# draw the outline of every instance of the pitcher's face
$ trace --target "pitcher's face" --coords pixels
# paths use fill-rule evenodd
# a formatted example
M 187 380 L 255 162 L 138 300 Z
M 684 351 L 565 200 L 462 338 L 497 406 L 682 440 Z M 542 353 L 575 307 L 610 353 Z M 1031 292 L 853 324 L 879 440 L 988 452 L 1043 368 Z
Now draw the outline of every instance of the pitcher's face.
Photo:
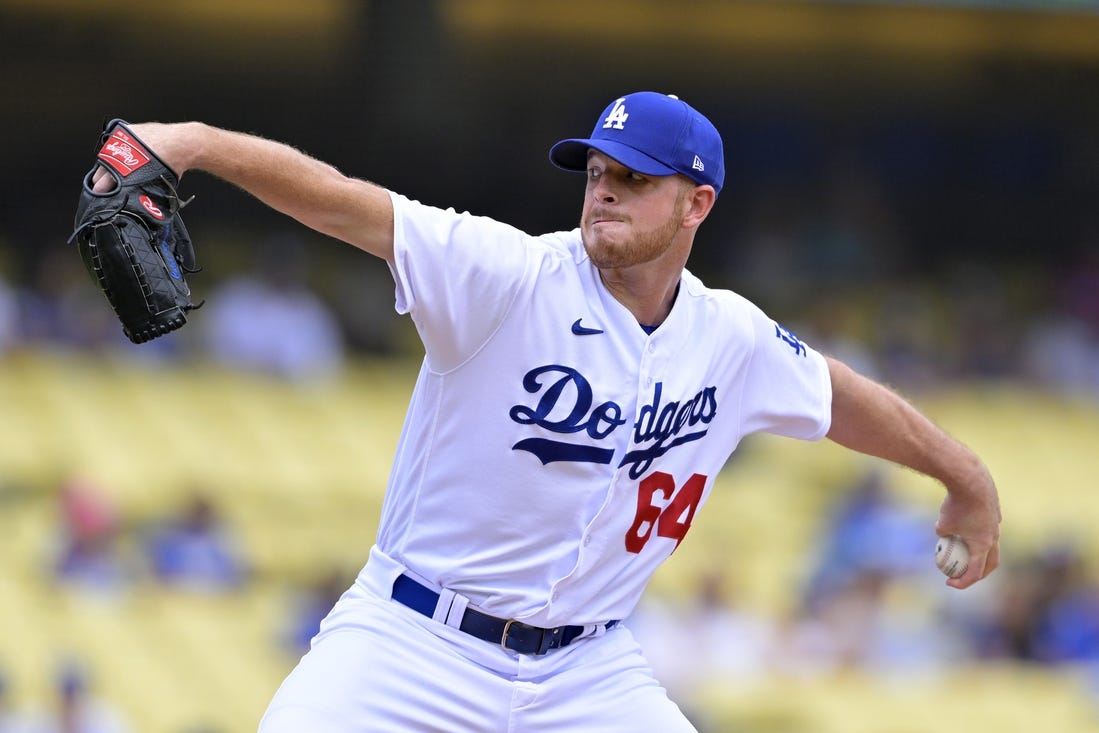
M 592 150 L 588 158 L 587 183 L 581 221 L 581 233 L 585 248 L 593 264 L 600 268 L 622 268 L 653 261 L 669 250 L 682 225 L 688 188 L 686 180 L 679 176 L 647 176 L 628 169 L 602 153 Z

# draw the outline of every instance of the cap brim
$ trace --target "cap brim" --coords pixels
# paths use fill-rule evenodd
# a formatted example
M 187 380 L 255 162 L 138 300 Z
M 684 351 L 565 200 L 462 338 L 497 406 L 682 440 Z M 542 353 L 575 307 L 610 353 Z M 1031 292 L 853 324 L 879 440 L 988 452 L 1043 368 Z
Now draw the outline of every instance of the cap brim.
M 612 140 L 600 139 L 566 139 L 557 143 L 550 149 L 549 158 L 554 165 L 564 170 L 578 172 L 586 171 L 588 166 L 587 159 L 589 149 L 595 149 L 633 171 L 646 175 L 658 176 L 675 175 L 677 171 L 636 149 L 627 145 Z

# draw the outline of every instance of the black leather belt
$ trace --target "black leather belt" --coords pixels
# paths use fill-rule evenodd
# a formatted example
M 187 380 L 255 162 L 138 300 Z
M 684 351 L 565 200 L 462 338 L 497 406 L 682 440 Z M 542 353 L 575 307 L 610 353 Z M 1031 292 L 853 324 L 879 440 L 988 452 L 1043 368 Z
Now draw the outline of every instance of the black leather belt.
M 505 649 L 528 655 L 542 655 L 553 649 L 566 646 L 583 634 L 586 626 L 563 626 L 552 628 L 541 628 L 518 621 L 501 619 L 467 608 L 458 628 L 462 631 L 487 642 L 499 644 Z M 406 575 L 400 575 L 394 584 L 391 598 L 428 617 L 433 617 L 440 595 Z M 604 628 L 609 629 L 618 624 L 617 620 L 606 623 Z

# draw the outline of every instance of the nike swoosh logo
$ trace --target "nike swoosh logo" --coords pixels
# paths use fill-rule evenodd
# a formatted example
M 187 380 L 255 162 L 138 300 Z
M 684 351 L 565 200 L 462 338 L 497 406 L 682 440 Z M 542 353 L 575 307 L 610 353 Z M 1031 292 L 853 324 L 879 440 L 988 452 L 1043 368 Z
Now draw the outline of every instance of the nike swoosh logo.
M 604 333 L 604 331 L 597 328 L 589 328 L 581 325 L 581 318 L 578 318 L 571 326 L 572 333 L 576 335 L 591 335 Z

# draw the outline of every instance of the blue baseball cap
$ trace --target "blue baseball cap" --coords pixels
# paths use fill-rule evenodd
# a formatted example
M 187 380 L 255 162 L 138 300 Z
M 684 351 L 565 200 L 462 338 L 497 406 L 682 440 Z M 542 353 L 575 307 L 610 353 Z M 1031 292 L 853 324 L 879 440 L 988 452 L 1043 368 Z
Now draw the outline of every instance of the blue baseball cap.
M 709 184 L 719 193 L 724 182 L 724 162 L 721 136 L 709 120 L 689 105 L 673 95 L 644 91 L 618 98 L 607 107 L 597 121 L 589 139 L 565 139 L 555 144 L 549 151 L 550 161 L 561 169 L 578 172 L 587 171 L 587 150 L 594 148 L 632 170 L 645 175 L 660 176 L 682 174 L 699 184 Z

